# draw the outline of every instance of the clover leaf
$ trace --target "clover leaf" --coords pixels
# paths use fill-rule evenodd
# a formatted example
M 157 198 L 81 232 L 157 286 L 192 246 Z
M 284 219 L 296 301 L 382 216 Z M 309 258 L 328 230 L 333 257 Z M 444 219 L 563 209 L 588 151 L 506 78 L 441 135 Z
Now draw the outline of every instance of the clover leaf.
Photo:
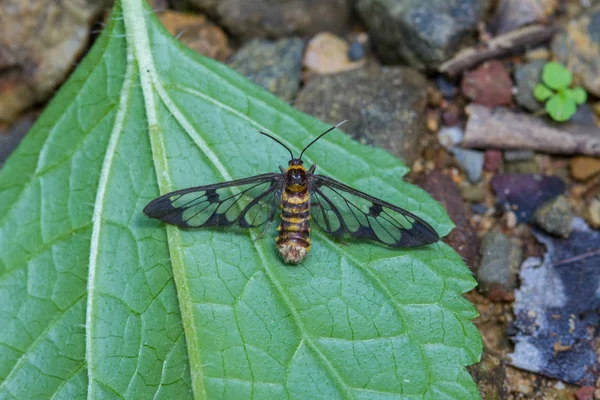
M 562 122 L 571 118 L 575 113 L 577 109 L 577 105 L 583 104 L 587 99 L 587 92 L 581 87 L 577 87 L 570 89 L 569 86 L 572 83 L 573 77 L 570 71 L 562 64 L 555 62 L 549 62 L 543 67 L 542 78 L 543 83 L 536 84 L 534 91 L 534 96 L 539 101 L 546 101 L 545 108 L 548 113 L 555 121 Z

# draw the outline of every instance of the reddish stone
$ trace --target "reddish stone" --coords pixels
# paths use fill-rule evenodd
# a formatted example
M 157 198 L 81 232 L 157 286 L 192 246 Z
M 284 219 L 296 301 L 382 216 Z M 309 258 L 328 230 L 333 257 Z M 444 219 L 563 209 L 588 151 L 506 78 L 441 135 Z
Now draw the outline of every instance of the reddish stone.
M 470 223 L 470 213 L 466 208 L 463 201 L 460 190 L 456 184 L 447 176 L 438 170 L 434 170 L 428 174 L 423 174 L 419 175 L 414 183 L 430 193 L 432 197 L 441 203 L 447 211 L 449 216 L 456 226 L 443 240 L 461 255 L 469 267 L 473 270 L 477 266 L 478 248 L 478 238 L 475 230 Z
M 464 95 L 469 98 L 475 103 L 490 107 L 494 107 L 502 105 L 509 105 L 512 101 L 512 89 L 513 85 L 509 73 L 502 63 L 494 60 L 485 63 L 474 70 L 465 75 L 462 82 L 461 89 Z
M 484 154 L 484 161 L 483 170 L 490 172 L 495 172 L 499 170 L 502 165 L 503 161 L 503 155 L 502 151 L 493 149 L 491 150 L 486 150 Z
M 594 398 L 594 394 L 595 388 L 592 386 L 583 386 L 578 389 L 575 393 L 577 400 L 593 400 Z

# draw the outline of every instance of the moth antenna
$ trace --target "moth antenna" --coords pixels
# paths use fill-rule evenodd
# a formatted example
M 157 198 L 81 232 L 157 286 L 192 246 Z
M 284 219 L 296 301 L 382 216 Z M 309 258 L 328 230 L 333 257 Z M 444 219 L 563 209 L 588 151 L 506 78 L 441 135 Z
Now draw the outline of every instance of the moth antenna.
M 326 134 L 337 128 L 346 122 L 347 122 L 347 120 L 343 120 L 345 121 L 340 122 L 334 126 L 330 128 L 321 134 L 307 145 L 302 151 L 300 155 L 299 160 L 303 159 L 302 158 L 303 153 L 313 144 Z
M 278 143 L 284 147 L 290 153 L 291 159 L 292 161 L 294 158 L 292 151 L 283 143 L 279 140 L 273 136 L 267 133 L 261 131 L 257 131 L 261 134 L 270 138 Z

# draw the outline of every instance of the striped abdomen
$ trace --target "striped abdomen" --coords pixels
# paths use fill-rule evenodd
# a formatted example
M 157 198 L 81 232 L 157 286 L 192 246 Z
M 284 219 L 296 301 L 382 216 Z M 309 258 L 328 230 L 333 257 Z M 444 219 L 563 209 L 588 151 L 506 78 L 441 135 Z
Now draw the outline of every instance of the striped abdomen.
M 309 216 L 310 207 L 309 194 L 306 188 L 297 192 L 289 191 L 287 187 L 282 194 L 281 209 L 282 207 L 281 220 L 281 224 L 277 229 L 279 233 L 276 239 L 277 247 L 281 256 L 286 263 L 298 264 L 302 261 L 310 249 L 309 226 L 310 214 Z

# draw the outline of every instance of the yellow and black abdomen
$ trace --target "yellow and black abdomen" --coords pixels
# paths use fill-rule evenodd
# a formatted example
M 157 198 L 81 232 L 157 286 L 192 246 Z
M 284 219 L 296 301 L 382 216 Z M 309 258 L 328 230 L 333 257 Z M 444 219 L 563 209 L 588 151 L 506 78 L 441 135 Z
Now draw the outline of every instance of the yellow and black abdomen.
M 279 233 L 276 239 L 277 247 L 281 256 L 286 263 L 298 264 L 302 261 L 310 249 L 309 227 L 310 209 L 309 193 L 306 187 L 298 191 L 291 191 L 289 187 L 283 191 L 281 205 L 282 210 L 281 217 L 281 223 L 278 229 Z

